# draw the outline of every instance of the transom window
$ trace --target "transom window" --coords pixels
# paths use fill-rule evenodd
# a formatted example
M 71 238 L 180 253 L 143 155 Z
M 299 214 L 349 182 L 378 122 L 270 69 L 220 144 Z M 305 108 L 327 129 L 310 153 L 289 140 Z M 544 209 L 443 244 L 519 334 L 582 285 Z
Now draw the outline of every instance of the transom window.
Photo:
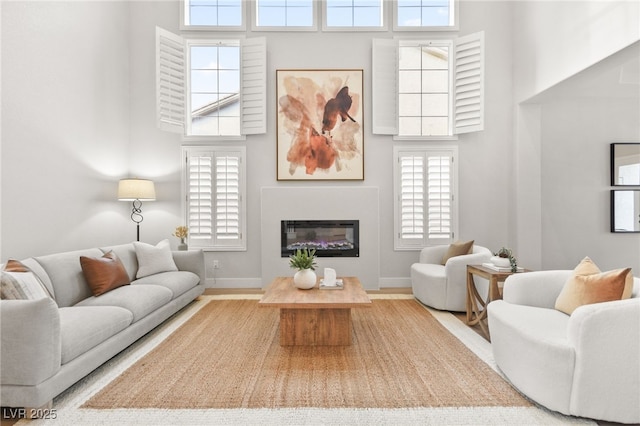
M 384 0 L 325 0 L 324 29 L 328 30 L 335 29 L 361 28 L 374 29 L 385 29 L 384 20 Z
M 315 18 L 315 12 L 316 8 L 314 0 L 255 0 L 253 8 L 254 19 L 253 26 L 254 30 L 276 29 L 280 30 L 287 29 L 316 29 Z
M 452 30 L 457 28 L 457 15 L 456 0 L 396 0 L 396 4 L 394 20 L 394 30 L 439 29 Z
M 203 29 L 208 30 L 223 29 L 227 30 L 232 29 L 241 30 L 245 30 L 244 15 L 244 0 L 182 0 L 181 15 L 181 26 L 186 29 Z

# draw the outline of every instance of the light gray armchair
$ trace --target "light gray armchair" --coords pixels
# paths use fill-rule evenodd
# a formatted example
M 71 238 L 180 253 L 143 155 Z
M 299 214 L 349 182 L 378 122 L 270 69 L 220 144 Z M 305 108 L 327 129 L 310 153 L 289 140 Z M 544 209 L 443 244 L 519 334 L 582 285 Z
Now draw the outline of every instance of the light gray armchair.
M 475 244 L 471 254 L 456 256 L 448 259 L 445 265 L 440 264 L 449 247 L 446 245 L 425 247 L 421 252 L 418 263 L 414 263 L 411 267 L 411 276 L 413 295 L 422 303 L 435 309 L 461 312 L 466 310 L 466 266 L 470 264 L 481 264 L 488 261 L 492 255 L 491 250 Z

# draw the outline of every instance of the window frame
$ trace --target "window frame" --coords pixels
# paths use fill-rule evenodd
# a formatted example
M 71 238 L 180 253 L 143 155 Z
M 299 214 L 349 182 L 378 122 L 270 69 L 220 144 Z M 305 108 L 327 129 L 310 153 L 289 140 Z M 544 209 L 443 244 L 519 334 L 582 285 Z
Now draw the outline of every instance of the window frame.
M 458 218 L 459 214 L 458 199 L 458 147 L 450 145 L 425 146 L 399 145 L 393 147 L 393 166 L 394 216 L 394 251 L 418 251 L 424 247 L 431 245 L 443 245 L 452 243 L 455 239 L 459 229 Z M 400 159 L 409 155 L 416 155 L 423 156 L 425 160 L 430 156 L 450 156 L 451 160 L 450 187 L 451 198 L 450 227 L 451 231 L 448 238 L 432 238 L 428 231 L 428 219 L 429 213 L 426 198 L 428 183 L 428 175 L 427 162 L 426 160 L 422 178 L 425 198 L 423 205 L 424 215 L 423 219 L 425 231 L 421 238 L 408 239 L 401 236 L 402 224 L 402 186 Z
M 205 25 L 193 25 L 185 23 L 188 5 L 190 4 L 190 0 L 180 0 L 179 4 L 180 28 L 183 31 L 222 31 L 226 32 L 233 31 L 246 31 L 247 27 L 246 23 L 247 19 L 247 10 L 246 6 L 247 0 L 239 0 L 241 11 L 242 24 L 238 26 L 227 26 Z
M 211 153 L 214 159 L 217 154 L 233 152 L 231 153 L 237 153 L 240 159 L 239 178 L 239 186 L 238 190 L 239 198 L 239 238 L 230 243 L 228 239 L 219 239 L 216 233 L 215 224 L 212 224 L 212 235 L 210 240 L 210 244 L 200 244 L 192 238 L 191 231 L 188 235 L 188 243 L 190 247 L 201 249 L 204 251 L 247 251 L 247 241 L 246 176 L 246 158 L 246 146 L 201 145 L 183 145 L 181 150 L 183 167 L 182 174 L 182 209 L 184 221 L 190 229 L 189 195 L 190 191 L 189 168 L 189 158 L 200 153 Z M 216 220 L 215 204 L 213 200 L 215 197 L 215 191 L 212 195 L 212 223 Z M 212 168 L 212 188 L 215 188 L 215 164 Z
M 449 52 L 448 57 L 448 63 L 447 72 L 448 76 L 447 93 L 446 91 L 448 104 L 447 109 L 447 134 L 439 135 L 416 135 L 400 134 L 400 119 L 403 117 L 400 113 L 401 108 L 400 101 L 400 90 L 398 87 L 398 134 L 393 136 L 394 140 L 457 140 L 458 138 L 454 131 L 454 105 L 455 101 L 454 86 L 455 71 L 454 50 L 454 41 L 450 39 L 430 39 L 426 40 L 422 39 L 418 40 L 403 39 L 398 41 L 398 49 L 403 47 L 440 46 L 447 47 Z M 398 83 L 401 80 L 400 75 L 399 58 L 400 54 L 398 52 Z M 425 68 L 420 68 L 421 73 L 425 71 Z M 421 115 L 420 118 L 423 119 L 428 116 Z M 426 92 L 420 92 L 423 96 Z
M 327 13 L 328 4 L 327 0 L 321 0 L 322 8 L 322 32 L 375 32 L 388 31 L 389 29 L 387 11 L 389 8 L 386 0 L 380 0 L 381 14 L 381 26 L 329 26 L 327 22 L 328 11 Z
M 252 0 L 250 10 L 251 30 L 256 32 L 263 31 L 302 32 L 314 32 L 318 31 L 318 26 L 319 8 L 317 0 L 312 0 L 312 26 L 261 26 L 257 25 L 258 9 L 258 5 L 257 4 L 259 0 Z
M 242 134 L 242 109 L 241 105 L 242 99 L 242 41 L 238 39 L 185 38 L 185 77 L 186 81 L 185 88 L 186 105 L 185 110 L 185 118 L 184 141 L 192 141 L 217 139 L 228 140 L 246 140 L 245 135 Z M 191 76 L 191 46 L 223 46 L 227 47 L 232 46 L 238 48 L 238 55 L 240 59 L 238 71 L 239 87 L 239 101 L 240 105 L 238 129 L 238 134 L 225 135 L 217 134 L 205 135 L 192 133 L 193 120 L 191 114 L 192 87 Z
M 452 80 L 454 89 L 451 93 L 453 112 L 450 117 L 453 126 L 451 135 L 441 136 L 421 136 L 399 135 L 399 42 L 406 39 L 397 37 L 392 39 L 372 38 L 372 85 L 377 88 L 372 94 L 372 134 L 389 135 L 395 140 L 427 141 L 434 140 L 457 140 L 460 134 L 475 132 L 484 130 L 485 114 L 485 80 L 484 59 L 485 53 L 484 30 L 452 39 L 454 48 L 453 65 L 454 74 Z M 421 38 L 416 41 L 427 41 Z
M 156 26 L 156 124 L 159 129 L 179 134 L 188 142 L 205 142 L 213 140 L 245 140 L 247 135 L 265 134 L 267 129 L 267 67 L 266 37 L 238 38 L 232 40 L 240 42 L 240 136 L 194 135 L 187 135 L 187 121 L 189 105 L 186 100 L 190 85 L 187 74 L 190 64 L 187 58 L 187 41 L 201 39 L 193 37 L 185 38 Z
M 392 11 L 392 25 L 391 27 L 394 32 L 405 32 L 410 31 L 414 32 L 423 31 L 459 31 L 459 0 L 449 0 L 450 6 L 453 10 L 453 25 L 449 26 L 398 26 L 398 11 L 399 5 L 398 0 L 393 0 Z

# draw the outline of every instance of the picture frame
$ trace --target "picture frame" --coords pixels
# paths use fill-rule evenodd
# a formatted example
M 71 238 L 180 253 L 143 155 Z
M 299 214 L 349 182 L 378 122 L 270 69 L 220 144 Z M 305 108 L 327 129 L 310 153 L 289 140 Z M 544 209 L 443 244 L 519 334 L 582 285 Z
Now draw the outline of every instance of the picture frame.
M 640 186 L 640 143 L 634 142 L 615 142 L 610 144 L 611 178 L 611 186 Z
M 276 133 L 277 155 L 277 181 L 345 181 L 364 180 L 363 95 L 363 69 L 282 69 L 276 71 L 277 129 Z
M 640 233 L 640 189 L 619 189 L 615 190 L 611 190 L 611 233 Z

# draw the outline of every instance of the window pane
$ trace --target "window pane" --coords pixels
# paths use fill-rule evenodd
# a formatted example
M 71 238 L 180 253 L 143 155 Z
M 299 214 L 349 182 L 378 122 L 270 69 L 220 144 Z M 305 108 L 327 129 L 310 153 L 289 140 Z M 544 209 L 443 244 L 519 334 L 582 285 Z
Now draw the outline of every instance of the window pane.
M 421 121 L 422 121 L 420 117 L 399 117 L 399 133 L 404 136 L 422 136 L 421 129 L 422 129 L 421 125 Z
M 444 27 L 455 25 L 451 16 L 453 9 L 454 0 L 397 0 L 397 27 Z
M 422 120 L 422 125 L 421 134 L 427 136 L 442 136 L 448 134 L 448 123 L 449 121 L 447 117 L 424 117 Z
M 421 57 L 422 63 L 422 69 L 443 69 L 445 70 L 449 68 L 449 48 L 445 46 L 430 46 L 422 48 L 423 52 Z
M 185 0 L 185 25 L 190 26 L 242 26 L 242 0 Z
M 214 93 L 218 91 L 218 71 L 200 70 L 194 70 L 191 74 L 191 91 L 195 93 Z
M 327 8 L 327 26 L 332 27 L 349 27 L 353 26 L 353 10 L 350 8 L 341 8 L 333 7 L 331 8 Z
M 448 94 L 422 94 L 422 111 L 424 116 L 442 116 L 446 117 L 448 114 Z
M 404 46 L 399 48 L 399 69 L 422 69 L 422 49 L 418 46 Z
M 431 70 L 427 71 L 422 71 L 422 88 L 424 92 L 435 93 L 447 93 L 449 88 L 448 81 L 448 72 L 443 70 Z
M 399 94 L 399 114 L 402 118 L 404 116 L 408 116 L 421 117 L 421 95 L 417 94 Z
M 282 27 L 292 26 L 303 27 L 309 27 L 313 26 L 313 0 L 257 0 L 256 7 L 257 12 L 256 21 L 257 26 L 267 27 L 271 26 Z
M 421 71 L 417 70 L 413 71 L 399 71 L 399 93 L 421 93 Z
M 356 7 L 354 11 L 354 26 L 371 27 L 379 27 L 382 25 L 381 20 L 381 7 Z
M 326 0 L 326 25 L 329 27 L 382 27 L 382 0 Z
M 189 94 L 191 109 L 189 135 L 240 135 L 240 110 L 239 106 L 240 96 L 240 50 L 239 46 L 227 45 L 222 45 L 218 42 L 212 41 L 212 45 L 204 45 L 190 46 L 190 55 L 191 65 Z M 219 117 L 233 117 L 232 121 L 226 120 L 222 123 Z

